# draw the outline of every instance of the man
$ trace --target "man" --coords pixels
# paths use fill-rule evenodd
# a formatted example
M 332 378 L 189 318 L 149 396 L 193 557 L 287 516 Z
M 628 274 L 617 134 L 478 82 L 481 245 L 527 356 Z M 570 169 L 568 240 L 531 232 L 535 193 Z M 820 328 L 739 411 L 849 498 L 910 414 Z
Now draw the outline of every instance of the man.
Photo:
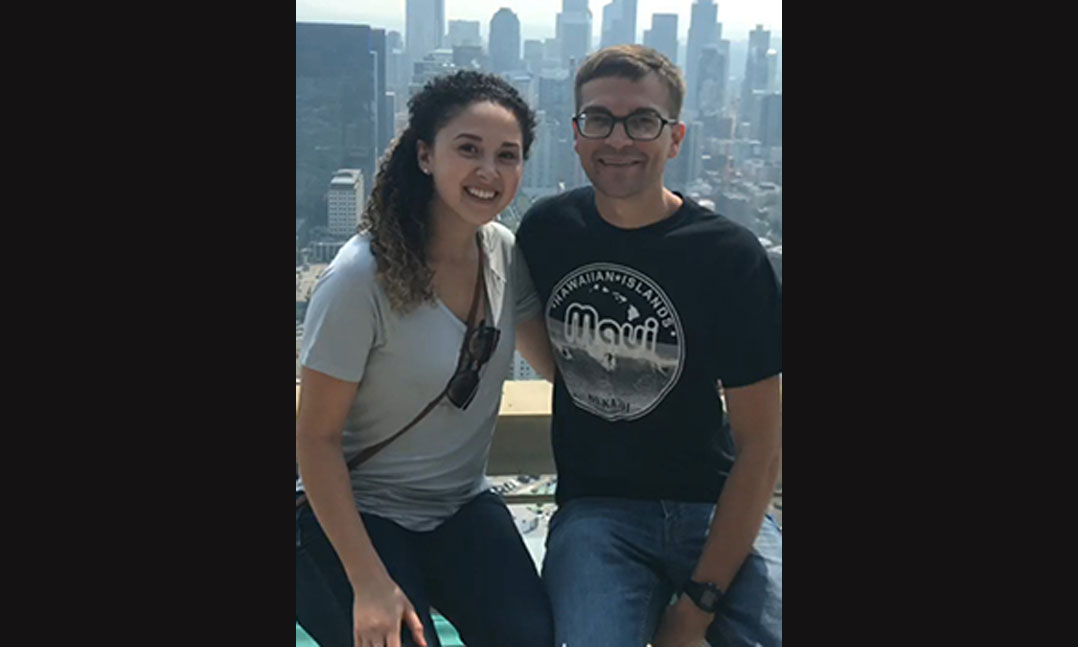
M 592 185 L 537 202 L 522 221 L 517 238 L 540 296 L 557 365 L 552 419 L 553 446 L 558 473 L 557 512 L 550 525 L 543 575 L 553 606 L 557 647 L 697 647 L 705 639 L 713 646 L 781 646 L 781 534 L 766 511 L 781 468 L 781 289 L 762 247 L 750 231 L 664 187 L 664 165 L 678 154 L 686 129 L 677 119 L 686 87 L 677 68 L 657 51 L 635 44 L 602 49 L 584 61 L 576 76 L 575 148 Z

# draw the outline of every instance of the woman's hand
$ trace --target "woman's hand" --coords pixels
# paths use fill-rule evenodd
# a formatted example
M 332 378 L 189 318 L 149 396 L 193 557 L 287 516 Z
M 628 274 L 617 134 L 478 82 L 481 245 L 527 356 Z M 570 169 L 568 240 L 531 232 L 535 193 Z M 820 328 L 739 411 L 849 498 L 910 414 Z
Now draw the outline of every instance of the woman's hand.
M 402 623 L 410 630 L 416 642 L 422 647 L 427 647 L 422 624 L 414 608 L 402 590 L 392 579 L 385 577 L 365 584 L 362 588 L 354 590 L 353 620 L 354 647 L 401 647 L 400 634 Z

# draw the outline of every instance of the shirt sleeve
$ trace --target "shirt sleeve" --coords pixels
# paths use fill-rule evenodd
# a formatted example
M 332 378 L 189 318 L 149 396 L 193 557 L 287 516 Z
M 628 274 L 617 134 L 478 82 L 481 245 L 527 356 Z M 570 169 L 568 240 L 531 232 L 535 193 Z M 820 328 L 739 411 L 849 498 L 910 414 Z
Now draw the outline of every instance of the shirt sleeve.
M 762 246 L 753 237 L 740 251 L 738 265 L 733 270 L 728 299 L 722 305 L 719 323 L 719 377 L 725 387 L 738 387 L 755 383 L 781 373 L 782 369 L 782 324 L 781 285 Z
M 378 339 L 378 305 L 375 298 L 375 277 L 366 273 L 353 271 L 347 267 L 335 267 L 331 265 L 319 279 L 313 290 L 306 315 L 300 357 L 302 365 L 344 381 L 359 382 L 363 376 L 369 352 Z

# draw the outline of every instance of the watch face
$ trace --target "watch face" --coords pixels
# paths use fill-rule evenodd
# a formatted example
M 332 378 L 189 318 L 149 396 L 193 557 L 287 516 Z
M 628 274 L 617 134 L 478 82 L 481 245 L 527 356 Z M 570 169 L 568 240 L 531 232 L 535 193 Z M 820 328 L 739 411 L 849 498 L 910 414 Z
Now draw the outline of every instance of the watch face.
M 700 601 L 702 606 L 709 608 L 713 608 L 717 602 L 718 595 L 712 590 L 708 589 L 702 593 Z

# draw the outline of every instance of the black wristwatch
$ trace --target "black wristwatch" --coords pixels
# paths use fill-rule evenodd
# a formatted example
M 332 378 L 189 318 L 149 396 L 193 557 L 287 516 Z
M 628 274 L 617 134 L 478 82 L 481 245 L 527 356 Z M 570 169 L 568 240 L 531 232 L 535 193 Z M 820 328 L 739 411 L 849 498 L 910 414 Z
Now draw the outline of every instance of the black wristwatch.
M 683 587 L 683 593 L 689 597 L 695 604 L 699 608 L 708 613 L 716 613 L 720 606 L 724 596 L 723 591 L 716 585 L 710 582 L 702 583 L 688 580 Z

